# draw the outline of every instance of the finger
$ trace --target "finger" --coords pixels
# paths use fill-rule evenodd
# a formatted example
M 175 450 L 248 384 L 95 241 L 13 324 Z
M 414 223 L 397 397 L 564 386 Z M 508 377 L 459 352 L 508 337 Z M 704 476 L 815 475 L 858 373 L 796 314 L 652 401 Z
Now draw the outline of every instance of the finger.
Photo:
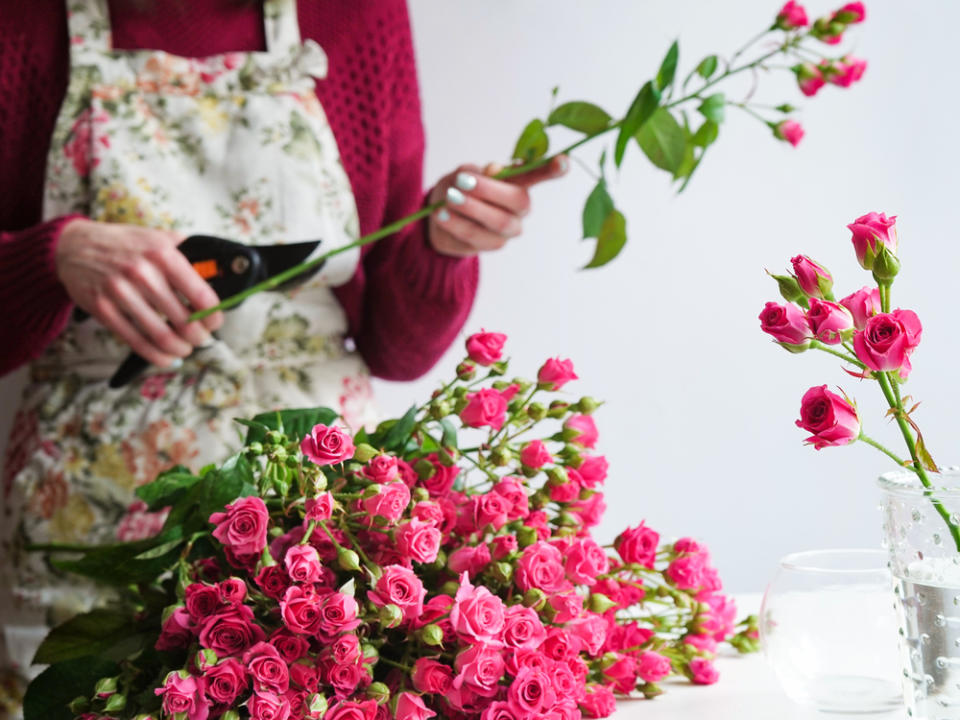
M 124 313 L 136 323 L 139 328 L 152 342 L 159 352 L 173 356 L 186 357 L 192 352 L 193 346 L 174 332 L 171 328 L 144 299 L 133 285 L 125 279 L 120 278 L 109 283 L 108 290 L 111 298 Z
M 184 297 L 189 306 L 194 310 L 202 310 L 216 305 L 220 302 L 217 294 L 205 280 L 194 269 L 184 255 L 172 247 L 169 251 L 161 252 L 151 259 L 161 267 L 170 286 Z M 201 321 L 208 330 L 214 330 L 220 327 L 223 321 L 222 312 L 218 311 Z
M 120 337 L 133 351 L 152 364 L 159 367 L 169 367 L 180 362 L 179 359 L 159 351 L 119 310 L 113 301 L 106 298 L 100 298 L 91 314 L 106 327 Z
M 526 215 L 530 208 L 530 198 L 527 189 L 519 185 L 497 180 L 481 175 L 466 171 L 459 171 L 454 178 L 454 186 L 468 196 L 479 199 L 500 207 L 518 216 Z
M 547 164 L 529 171 L 525 173 L 508 178 L 506 182 L 518 185 L 524 187 L 530 187 L 544 181 L 556 178 L 565 175 L 569 168 L 569 161 L 567 157 L 563 155 L 556 156 Z
M 453 239 L 470 248 L 473 252 L 497 250 L 503 247 L 507 241 L 505 237 L 486 228 L 474 221 L 457 213 L 448 211 L 444 208 L 437 212 L 434 216 L 437 226 L 448 233 Z
M 518 217 L 514 214 L 494 205 L 465 194 L 456 188 L 451 186 L 446 192 L 447 208 L 455 215 L 459 215 L 471 220 L 492 232 L 505 238 L 517 237 L 522 232 L 522 224 Z
M 204 346 L 210 343 L 211 337 L 204 325 L 198 322 L 188 322 L 189 314 L 187 309 L 170 287 L 165 278 L 155 266 L 146 262 L 138 270 L 134 278 L 135 285 L 147 302 L 171 323 L 178 334 L 193 346 Z

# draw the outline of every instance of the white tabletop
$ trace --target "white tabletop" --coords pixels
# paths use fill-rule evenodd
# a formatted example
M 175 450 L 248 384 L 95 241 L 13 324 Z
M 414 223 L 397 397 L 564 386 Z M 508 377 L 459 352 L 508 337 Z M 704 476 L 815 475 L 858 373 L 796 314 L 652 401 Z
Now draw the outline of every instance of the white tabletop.
M 620 700 L 612 720 L 675 720 L 682 718 L 718 720 L 827 720 L 844 716 L 825 714 L 797 705 L 786 697 L 761 652 L 742 656 L 731 650 L 720 655 L 716 663 L 721 678 L 716 684 L 709 686 L 696 686 L 682 679 L 660 683 L 666 693 L 652 700 L 646 700 L 641 697 Z M 736 595 L 737 605 L 743 615 L 758 611 L 761 599 L 759 594 Z M 906 717 L 906 711 L 880 714 L 856 714 L 857 720 L 899 720 Z

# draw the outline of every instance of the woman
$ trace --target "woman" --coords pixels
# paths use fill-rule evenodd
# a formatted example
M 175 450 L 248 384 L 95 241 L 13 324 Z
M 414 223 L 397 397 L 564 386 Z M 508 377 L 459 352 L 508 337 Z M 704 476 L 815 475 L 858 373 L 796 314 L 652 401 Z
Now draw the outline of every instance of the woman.
M 422 132 L 408 19 L 401 0 L 321 2 L 209 0 L 187 3 L 70 2 L 69 19 L 61 0 L 1 1 L 3 127 L 0 138 L 0 280 L 0 304 L 6 311 L 0 334 L 0 374 L 31 360 L 30 380 L 14 425 L 5 471 L 6 587 L 13 590 L 18 613 L 6 623 L 6 641 L 21 666 L 29 661 L 31 628 L 74 612 L 95 600 L 87 589 L 54 574 L 25 544 L 127 540 L 154 533 L 162 521 L 134 502 L 133 489 L 175 463 L 198 468 L 236 449 L 239 433 L 232 419 L 280 406 L 332 406 L 355 427 L 372 419 L 368 375 L 409 380 L 428 370 L 460 330 L 472 302 L 477 282 L 477 252 L 499 248 L 518 233 L 530 200 L 524 187 L 564 171 L 559 163 L 515 184 L 501 183 L 466 165 L 447 176 L 427 195 L 430 202 L 446 198 L 447 206 L 419 224 L 368 248 L 338 255 L 314 278 L 296 290 L 255 295 L 236 310 L 188 324 L 189 311 L 213 306 L 218 300 L 175 247 L 186 234 L 213 234 L 256 246 L 320 238 L 328 251 L 421 207 Z M 131 348 L 152 363 L 153 369 L 122 390 L 107 390 L 105 381 Z M 76 320 L 75 306 L 93 317 Z

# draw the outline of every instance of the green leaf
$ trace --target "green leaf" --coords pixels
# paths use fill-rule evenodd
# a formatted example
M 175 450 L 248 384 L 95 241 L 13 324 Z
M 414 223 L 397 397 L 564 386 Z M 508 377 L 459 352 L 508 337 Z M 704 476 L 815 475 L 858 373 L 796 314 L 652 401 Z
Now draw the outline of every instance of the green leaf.
M 252 466 L 243 453 L 237 453 L 224 462 L 220 468 L 208 474 L 197 487 L 196 500 L 201 518 L 205 524 L 210 514 L 221 511 L 228 504 L 240 498 L 254 494 L 256 490 Z
M 288 409 L 257 414 L 252 420 L 253 425 L 244 422 L 249 428 L 246 439 L 247 444 L 255 441 L 264 442 L 267 430 L 281 430 L 292 440 L 299 441 L 309 433 L 316 424 L 330 425 L 338 418 L 338 414 L 329 408 L 323 407 L 315 408 Z
M 696 71 L 702 78 L 709 79 L 715 72 L 718 66 L 718 59 L 716 55 L 711 55 L 704 58 L 697 66 Z
M 601 178 L 588 196 L 582 214 L 583 238 L 597 238 L 604 222 L 614 208 L 614 203 L 607 190 L 605 181 Z
M 706 118 L 713 121 L 718 124 L 723 122 L 725 115 L 725 108 L 726 102 L 724 93 L 716 93 L 706 98 L 698 108 L 698 111 Z
M 647 122 L 640 128 L 636 134 L 637 141 L 643 151 L 654 165 L 671 173 L 675 173 L 682 163 L 687 144 L 684 130 L 677 122 L 670 112 L 663 108 L 659 108 Z
M 719 131 L 719 127 L 717 123 L 711 120 L 705 120 L 704 122 L 693 136 L 692 141 L 693 145 L 698 147 L 705 148 L 717 140 Z
M 596 249 L 593 258 L 584 268 L 595 268 L 600 267 L 608 263 L 618 255 L 626 243 L 626 224 L 625 217 L 614 208 L 605 220 L 598 236 Z
M 587 134 L 593 134 L 606 129 L 609 125 L 611 117 L 608 113 L 598 106 L 589 102 L 575 101 L 562 104 L 552 111 L 547 120 L 547 125 L 560 125 Z
M 674 41 L 663 60 L 658 71 L 656 80 L 658 88 L 661 92 L 671 85 L 674 79 L 675 74 L 678 62 L 679 47 L 677 41 Z
M 145 502 L 152 512 L 173 504 L 180 497 L 191 487 L 202 479 L 194 475 L 185 467 L 179 465 L 162 473 L 153 481 L 135 489 L 136 496 Z
M 512 157 L 526 163 L 539 159 L 545 155 L 549 147 L 549 141 L 544 124 L 540 119 L 534 119 L 525 127 L 517 141 Z
M 97 609 L 77 616 L 51 630 L 38 649 L 33 660 L 34 663 L 47 664 L 56 663 L 92 655 L 110 660 L 121 660 L 125 655 L 116 656 L 118 644 L 129 648 L 129 640 L 138 636 L 129 612 L 105 609 Z
M 165 555 L 175 549 L 181 547 L 184 543 L 184 539 L 176 539 L 159 545 L 153 548 L 144 551 L 134 556 L 134 560 L 147 560 L 157 558 Z
M 75 714 L 69 710 L 68 705 L 75 697 L 92 695 L 95 683 L 102 677 L 115 676 L 119 671 L 117 664 L 98 657 L 88 656 L 54 664 L 44 670 L 29 684 L 23 700 L 24 720 L 73 720 Z
M 389 451 L 396 450 L 404 446 L 409 438 L 416 423 L 417 406 L 415 405 L 410 407 L 403 417 L 390 426 L 380 443 L 381 448 Z
M 638 131 L 654 114 L 657 109 L 660 98 L 660 94 L 651 81 L 647 81 L 639 91 L 623 120 L 615 145 L 614 160 L 616 167 L 620 167 L 628 142 Z
M 440 420 L 440 424 L 443 430 L 441 441 L 444 447 L 453 448 L 458 448 L 457 429 L 449 419 L 444 418 Z

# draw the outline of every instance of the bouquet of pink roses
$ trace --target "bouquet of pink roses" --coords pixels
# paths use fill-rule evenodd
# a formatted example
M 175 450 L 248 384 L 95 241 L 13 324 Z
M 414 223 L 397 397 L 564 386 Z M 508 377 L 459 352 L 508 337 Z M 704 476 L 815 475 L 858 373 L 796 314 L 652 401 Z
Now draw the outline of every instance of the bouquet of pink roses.
M 756 622 L 751 617 L 738 625 L 704 546 L 689 538 L 666 544 L 643 523 L 620 534 L 612 546 L 602 547 L 590 534 L 604 510 L 603 487 L 609 464 L 595 449 L 599 438 L 592 414 L 599 404 L 587 397 L 571 401 L 556 394 L 576 377 L 570 360 L 549 359 L 534 380 L 506 379 L 502 334 L 484 332 L 471 336 L 455 378 L 401 418 L 352 436 L 336 425 L 331 410 L 281 410 L 249 420 L 245 447 L 219 467 L 208 467 L 196 475 L 177 467 L 137 491 L 152 510 L 169 509 L 162 531 L 154 538 L 88 550 L 54 564 L 116 588 L 115 601 L 50 631 L 35 660 L 52 664 L 31 685 L 24 702 L 26 720 L 133 718 L 292 720 L 425 720 L 432 716 L 493 719 L 606 717 L 613 712 L 615 694 L 658 695 L 658 681 L 676 674 L 705 685 L 718 679 L 712 661 L 719 641 L 748 652 L 756 647 Z

